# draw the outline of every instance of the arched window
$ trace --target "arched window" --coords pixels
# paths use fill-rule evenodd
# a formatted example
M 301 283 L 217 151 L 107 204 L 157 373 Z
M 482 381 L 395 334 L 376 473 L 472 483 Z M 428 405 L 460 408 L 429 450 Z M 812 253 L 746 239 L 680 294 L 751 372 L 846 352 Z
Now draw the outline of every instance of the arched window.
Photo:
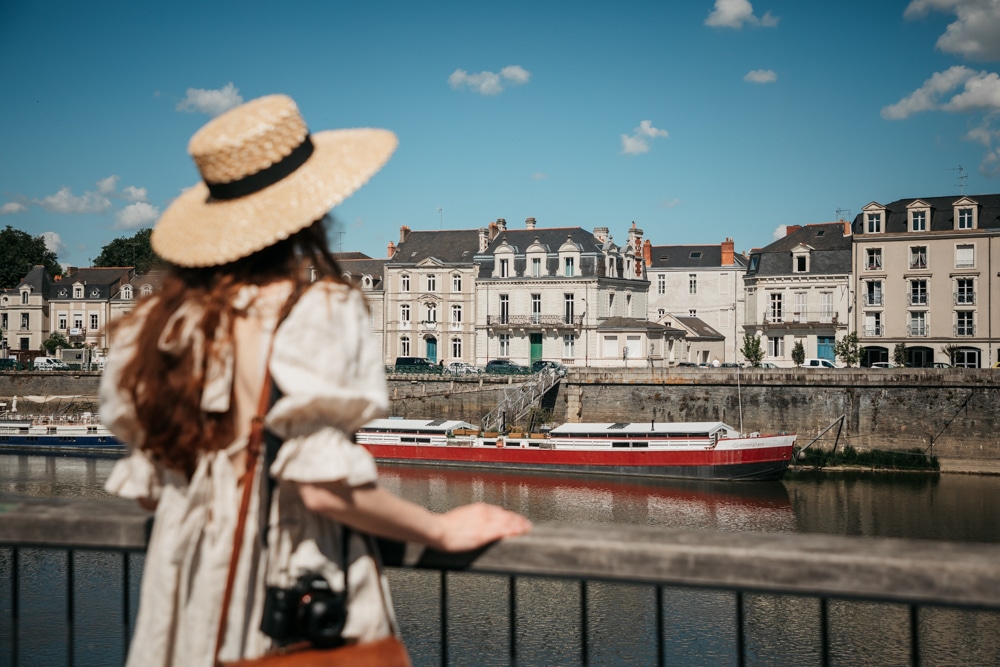
M 23 290 L 21 293 L 21 301 L 22 305 L 28 305 L 29 301 L 29 294 L 30 294 L 29 290 Z
M 148 284 L 142 285 L 140 290 L 141 296 L 146 297 L 152 293 L 152 286 Z
M 407 335 L 400 338 L 400 356 L 410 356 L 410 339 Z
M 121 292 L 121 298 L 125 300 L 130 300 L 133 298 L 132 285 L 123 285 Z

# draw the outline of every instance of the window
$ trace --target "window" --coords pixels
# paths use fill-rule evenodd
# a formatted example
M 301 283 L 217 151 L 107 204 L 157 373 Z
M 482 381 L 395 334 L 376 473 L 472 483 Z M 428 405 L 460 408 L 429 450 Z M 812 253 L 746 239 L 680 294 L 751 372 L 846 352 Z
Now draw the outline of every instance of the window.
M 564 323 L 569 324 L 574 324 L 574 294 L 564 294 Z
M 25 290 L 21 292 L 21 301 L 22 305 L 28 305 L 29 303 L 29 290 Z
M 451 323 L 455 325 L 460 325 L 462 321 L 462 306 L 454 303 L 451 307 Z
M 615 314 L 615 293 L 608 293 L 608 316 L 612 318 Z
M 772 337 L 768 337 L 768 355 L 773 358 L 782 358 L 784 355 L 784 336 L 774 336 Z
M 532 277 L 540 277 L 542 274 L 542 260 L 538 257 L 534 257 L 531 261 L 532 268 L 531 273 Z
M 975 266 L 975 258 L 974 245 L 968 244 L 962 244 L 956 246 L 955 264 L 956 268 L 971 268 Z
M 575 276 L 575 259 L 572 257 L 565 257 L 565 276 L 570 277 Z
M 437 309 L 436 304 L 426 304 L 426 316 L 425 321 L 428 323 L 436 323 L 437 319 L 436 315 Z
M 74 314 L 73 321 L 73 328 L 80 330 L 83 329 L 83 318 L 82 314 Z
M 955 303 L 961 305 L 971 305 L 975 303 L 974 279 L 957 279 L 956 284 Z
M 462 292 L 462 274 L 457 273 L 451 276 L 451 292 Z
M 881 225 L 882 217 L 881 213 L 867 213 L 867 233 L 872 234 L 882 232 Z
M 874 311 L 872 312 L 866 312 L 864 322 L 863 335 L 870 337 L 879 337 L 883 335 L 883 329 L 882 320 L 883 314 L 879 311 Z
M 0 329 L 4 330 L 8 329 L 8 313 L 3 313 L 0 317 Z M 61 328 L 65 328 L 64 324 Z
M 926 231 L 927 215 L 926 211 L 913 211 L 912 214 L 911 231 L 916 232 L 921 232 Z
M 795 265 L 794 272 L 800 273 L 804 273 L 808 271 L 807 264 L 807 255 L 798 255 L 794 257 L 795 261 Z
M 531 294 L 531 324 L 540 324 L 541 320 L 541 294 Z
M 783 322 L 783 293 L 770 293 L 770 321 L 775 322 Z
M 973 208 L 960 208 L 958 210 L 957 229 L 973 229 Z
M 503 258 L 499 260 L 500 273 L 500 277 L 509 277 L 509 259 Z
M 760 257 L 759 255 L 753 255 L 750 260 L 748 270 L 750 272 L 755 272 L 758 270 Z
M 632 304 L 632 294 L 626 294 L 626 300 L 624 316 L 628 317 L 633 317 Z
M 122 287 L 121 294 L 121 298 L 125 300 L 130 300 L 133 298 L 132 287 L 131 285 L 126 285 Z
M 666 278 L 665 274 L 658 274 L 657 279 L 657 295 L 664 295 L 666 290 Z
M 689 274 L 688 279 L 689 277 L 689 294 L 697 294 L 697 274 Z
M 141 288 L 141 296 L 144 297 L 149 296 L 152 292 L 152 286 L 148 284 L 144 284 Z
M 866 281 L 865 302 L 865 306 L 882 306 L 883 304 L 882 281 Z
M 910 280 L 909 303 L 911 305 L 927 305 L 928 301 L 928 295 L 927 280 Z
M 403 326 L 409 326 L 411 319 L 411 313 L 409 304 L 400 304 L 400 321 Z
M 460 338 L 455 337 L 451 339 L 451 352 L 452 358 L 458 359 L 462 357 L 462 342 Z
M 927 246 L 912 246 L 910 250 L 909 269 L 927 269 Z
M 665 309 L 661 308 L 657 309 L 657 318 L 659 319 L 664 317 L 666 313 Z
M 58 319 L 58 329 L 63 330 L 67 329 L 67 325 L 68 319 L 66 314 L 59 314 Z M 4 326 L 6 323 L 4 321 Z
M 498 353 L 500 357 L 510 357 L 510 344 L 511 334 L 500 334 L 498 337 Z
M 82 285 L 76 285 L 73 289 L 73 298 L 83 298 L 84 291 Z
M 411 356 L 410 339 L 407 335 L 400 338 L 400 356 Z
M 696 317 L 697 315 L 697 310 L 695 309 L 689 309 L 689 311 L 688 312 L 690 317 Z
M 436 274 L 427 274 L 426 278 L 427 292 L 436 292 Z
M 501 294 L 499 297 L 500 319 L 500 324 L 507 324 L 509 321 L 509 296 L 505 294 Z
M 882 267 L 882 248 L 868 248 L 866 252 L 867 255 L 866 270 L 880 270 Z
M 807 305 L 807 292 L 796 292 L 793 294 L 794 302 L 793 319 L 797 322 L 802 322 L 807 321 L 808 316 Z
M 98 314 L 90 314 L 90 330 L 98 330 L 99 326 L 99 318 Z
M 29 313 L 21 313 L 21 329 L 23 330 L 30 329 L 30 324 Z
M 565 358 L 571 358 L 575 357 L 575 350 L 576 334 L 567 334 L 563 336 L 563 352 L 562 356 Z
M 407 274 L 402 274 L 400 277 L 400 292 L 410 292 L 410 276 Z
M 927 336 L 927 315 L 926 311 L 911 311 L 909 314 L 909 321 L 908 334 L 911 336 Z
M 958 311 L 956 314 L 956 321 L 955 336 L 975 336 L 974 317 L 974 311 Z

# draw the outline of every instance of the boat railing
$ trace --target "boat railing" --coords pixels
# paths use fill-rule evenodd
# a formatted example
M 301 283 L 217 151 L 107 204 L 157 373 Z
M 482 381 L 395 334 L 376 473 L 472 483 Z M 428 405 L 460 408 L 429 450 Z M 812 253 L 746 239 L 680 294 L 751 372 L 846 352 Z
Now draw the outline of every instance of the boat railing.
M 982 664 L 998 654 L 1000 608 L 1000 544 L 783 533 L 703 531 L 657 526 L 592 525 L 544 522 L 524 536 L 501 541 L 471 554 L 443 554 L 407 544 L 380 542 L 394 592 L 397 619 L 414 664 L 458 664 L 474 645 L 511 664 L 694 664 L 707 658 L 696 651 L 712 644 L 717 660 L 737 664 Z M 0 566 L 5 613 L 0 616 L 0 663 L 32 664 L 30 656 L 45 652 L 47 664 L 122 664 L 135 618 L 143 554 L 150 532 L 150 515 L 129 504 L 56 500 L 8 504 L 0 514 Z M 719 611 L 716 621 L 697 622 L 709 606 Z M 101 621 L 73 611 L 101 608 Z M 635 622 L 622 629 L 622 610 Z M 468 619 L 490 618 L 488 625 Z

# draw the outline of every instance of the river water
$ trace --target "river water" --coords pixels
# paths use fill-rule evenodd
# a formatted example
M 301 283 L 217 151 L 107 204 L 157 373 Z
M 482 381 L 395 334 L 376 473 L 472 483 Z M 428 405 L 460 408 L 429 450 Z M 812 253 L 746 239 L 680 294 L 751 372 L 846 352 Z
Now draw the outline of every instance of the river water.
M 395 493 L 439 512 L 474 500 L 496 503 L 522 513 L 535 522 L 648 525 L 729 531 L 818 533 L 1000 543 L 1000 477 L 971 475 L 833 473 L 790 473 L 782 482 L 717 482 L 540 475 L 382 465 L 380 482 Z M 655 664 L 655 591 L 649 587 L 592 583 L 586 591 L 589 664 Z M 580 585 L 576 582 L 530 578 L 517 581 L 518 664 L 580 664 Z M 510 584 L 506 578 L 453 574 L 448 576 L 449 615 L 447 625 L 450 664 L 503 665 L 507 663 L 507 602 Z M 726 592 L 666 589 L 663 598 L 667 664 L 736 665 L 733 594 Z M 81 552 L 76 555 L 74 665 L 121 664 L 124 644 L 120 620 L 120 556 Z M 818 602 L 808 599 L 749 594 L 746 599 L 747 663 L 763 665 L 818 665 Z M 899 605 L 833 602 L 830 607 L 832 664 L 896 665 L 908 662 L 908 617 Z M 19 664 L 66 663 L 65 606 L 61 599 L 39 600 L 26 592 L 51 580 L 65 582 L 65 555 L 27 549 L 21 556 Z M 118 502 L 100 489 L 114 461 L 106 459 L 1 455 L 0 460 L 0 503 L 27 497 L 89 498 Z M 1000 665 L 1000 621 L 995 615 L 966 611 L 924 609 L 920 615 L 922 664 Z M 397 613 L 415 664 L 439 664 L 438 573 L 390 571 Z M 10 551 L 0 549 L 0 618 L 10 619 Z M 10 622 L 0 626 L 0 666 L 10 664 Z M 131 558 L 133 572 L 141 571 L 141 554 Z

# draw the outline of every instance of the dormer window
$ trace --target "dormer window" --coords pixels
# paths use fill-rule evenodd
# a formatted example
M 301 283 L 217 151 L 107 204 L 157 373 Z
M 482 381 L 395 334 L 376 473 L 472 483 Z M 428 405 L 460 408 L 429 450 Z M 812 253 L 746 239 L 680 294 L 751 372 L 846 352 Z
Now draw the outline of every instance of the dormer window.
M 929 230 L 930 209 L 929 205 L 925 202 L 921 200 L 915 200 L 907 205 L 908 227 L 909 232 L 925 232 Z
M 798 255 L 794 257 L 795 265 L 794 272 L 801 273 L 807 272 L 808 268 L 808 257 L 805 255 Z
M 149 296 L 152 292 L 152 286 L 148 284 L 143 284 L 140 291 L 143 297 Z
M 973 208 L 958 208 L 957 223 L 957 229 L 973 229 Z
M 958 230 L 970 230 L 978 228 L 978 206 L 975 201 L 966 197 L 964 197 L 953 203 L 954 228 Z
M 882 232 L 882 216 L 881 212 L 873 212 L 866 215 L 867 224 L 866 233 L 873 234 Z
M 29 290 L 23 290 L 21 293 L 21 304 L 24 305 L 28 305 L 30 292 Z
M 565 271 L 565 276 L 570 277 L 575 275 L 575 257 L 566 257 L 564 265 Z
M 501 258 L 499 261 L 499 276 L 503 278 L 509 277 L 509 259 L 505 258 Z
M 84 294 L 84 289 L 82 285 L 75 285 L 73 289 L 73 298 L 83 298 Z
M 132 285 L 124 285 L 121 291 L 121 298 L 124 300 L 130 300 L 133 298 Z

